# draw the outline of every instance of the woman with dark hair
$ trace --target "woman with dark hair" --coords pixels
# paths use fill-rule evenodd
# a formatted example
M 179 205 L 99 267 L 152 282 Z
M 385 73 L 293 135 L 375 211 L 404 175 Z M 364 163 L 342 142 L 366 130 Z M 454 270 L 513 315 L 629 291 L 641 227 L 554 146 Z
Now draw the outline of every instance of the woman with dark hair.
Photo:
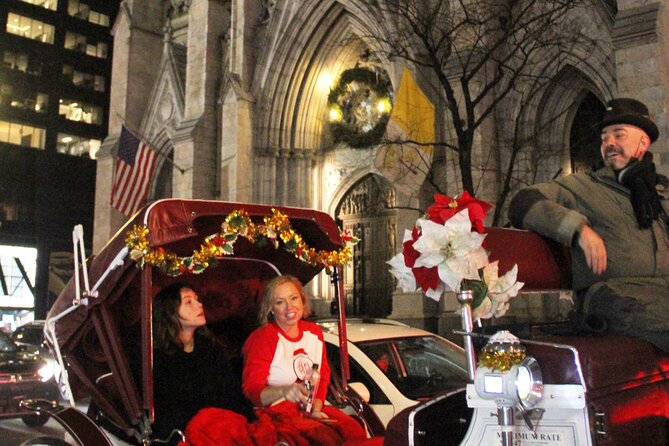
M 241 386 L 232 371 L 223 349 L 207 331 L 204 309 L 193 287 L 185 283 L 175 283 L 164 288 L 155 297 L 153 303 L 153 336 L 154 350 L 153 367 L 154 389 L 154 438 L 166 439 L 173 429 L 185 429 L 188 422 L 199 410 L 208 407 L 224 408 L 253 418 L 252 409 L 241 393 Z
M 261 326 L 250 335 L 243 348 L 244 364 L 242 383 L 244 394 L 257 406 L 268 406 L 283 399 L 308 407 L 309 390 L 306 384 L 313 369 L 319 370 L 321 382 L 316 389 L 312 404 L 311 418 L 324 418 L 328 417 L 321 411 L 326 396 L 330 373 L 325 351 L 325 344 L 322 331 L 316 324 L 302 319 L 310 315 L 310 301 L 299 280 L 295 277 L 286 275 L 277 277 L 268 283 L 259 312 L 259 321 Z

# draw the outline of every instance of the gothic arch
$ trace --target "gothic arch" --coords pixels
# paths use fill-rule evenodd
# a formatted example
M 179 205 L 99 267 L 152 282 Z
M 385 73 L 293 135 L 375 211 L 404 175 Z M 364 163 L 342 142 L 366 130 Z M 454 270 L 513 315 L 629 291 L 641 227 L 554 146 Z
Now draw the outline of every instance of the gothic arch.
M 585 73 L 571 65 L 566 65 L 555 78 L 541 99 L 534 122 L 534 131 L 537 136 L 537 148 L 541 148 L 551 154 L 542 165 L 543 177 L 539 176 L 538 180 L 545 180 L 559 172 L 566 174 L 571 172 L 572 164 L 570 149 L 570 135 L 575 116 L 579 107 L 588 94 L 592 94 L 603 102 L 605 97 L 611 92 L 600 90 L 596 84 Z
M 253 92 L 257 99 L 256 147 L 271 152 L 296 149 L 318 151 L 326 143 L 323 138 L 327 103 L 326 99 L 333 82 L 341 71 L 355 65 L 364 49 L 372 46 L 363 41 L 362 36 L 378 33 L 381 29 L 371 29 L 370 26 L 381 26 L 377 17 L 371 17 L 369 10 L 358 9 L 355 2 L 306 0 L 297 11 L 275 10 L 271 16 L 267 35 L 277 35 L 277 28 L 285 30 L 276 41 L 269 43 L 258 65 L 266 69 L 257 71 L 253 84 L 259 89 Z M 350 13 L 348 8 L 355 9 L 355 14 Z
M 154 83 L 149 101 L 140 128 L 141 134 L 151 146 L 159 154 L 155 171 L 149 193 L 149 199 L 154 200 L 172 196 L 172 181 L 175 168 L 171 160 L 174 149 L 172 138 L 172 134 L 183 118 L 185 102 L 186 48 L 182 45 L 170 42 L 165 42 L 158 76 Z
M 172 162 L 172 156 L 174 149 L 172 140 L 166 128 L 162 128 L 153 136 L 152 141 L 154 148 L 159 154 L 155 171 L 149 193 L 149 199 L 154 200 L 172 197 L 172 184 L 174 173 L 176 168 Z
M 349 174 L 339 183 L 334 191 L 324 204 L 323 208 L 328 214 L 336 216 L 336 212 L 338 207 L 344 198 L 345 195 L 358 183 L 365 177 L 372 174 L 377 175 L 379 174 L 375 172 L 371 172 L 368 167 L 362 167 L 357 169 Z

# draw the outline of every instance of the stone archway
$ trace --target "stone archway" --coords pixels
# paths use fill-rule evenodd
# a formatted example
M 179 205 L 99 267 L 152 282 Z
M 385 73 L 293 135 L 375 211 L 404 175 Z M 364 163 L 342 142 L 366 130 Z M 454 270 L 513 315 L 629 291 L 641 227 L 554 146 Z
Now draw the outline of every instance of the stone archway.
M 164 198 L 169 198 L 173 197 L 173 179 L 175 174 L 175 170 L 180 170 L 174 163 L 173 159 L 174 155 L 174 146 L 167 129 L 163 127 L 151 138 L 151 143 L 156 151 L 160 154 L 158 158 L 157 163 L 149 193 L 149 201 L 155 201 Z
M 379 317 L 387 317 L 392 311 L 392 295 L 395 285 L 386 263 L 396 252 L 396 235 L 397 215 L 395 191 L 391 184 L 380 175 L 370 174 L 360 179 L 345 194 L 337 206 L 335 214 L 345 230 L 349 230 L 361 239 L 354 249 L 354 260 L 346 268 L 343 275 L 344 291 L 346 298 L 347 313 L 358 316 Z
M 600 147 L 600 136 L 599 125 L 603 118 L 605 108 L 601 101 L 593 94 L 588 92 L 579 104 L 571 126 L 569 142 L 572 167 L 572 172 L 586 172 L 601 162 Z

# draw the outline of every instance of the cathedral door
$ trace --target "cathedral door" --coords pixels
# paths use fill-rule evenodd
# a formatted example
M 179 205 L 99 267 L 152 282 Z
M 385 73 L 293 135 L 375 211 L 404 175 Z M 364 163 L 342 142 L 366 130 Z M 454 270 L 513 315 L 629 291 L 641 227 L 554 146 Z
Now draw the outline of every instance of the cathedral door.
M 354 249 L 353 262 L 349 263 L 344 271 L 343 278 L 347 309 L 347 313 L 352 315 L 374 317 L 387 317 L 392 311 L 392 295 L 394 288 L 394 280 L 388 271 L 386 261 L 396 254 L 396 213 L 395 192 L 391 184 L 381 176 L 371 174 L 364 177 L 350 188 L 337 207 L 336 215 L 345 230 L 349 230 L 361 240 Z
M 570 133 L 570 152 L 573 172 L 586 172 L 602 163 L 600 151 L 601 139 L 599 128 L 599 124 L 603 118 L 605 107 L 593 93 L 588 93 L 580 104 L 573 121 Z

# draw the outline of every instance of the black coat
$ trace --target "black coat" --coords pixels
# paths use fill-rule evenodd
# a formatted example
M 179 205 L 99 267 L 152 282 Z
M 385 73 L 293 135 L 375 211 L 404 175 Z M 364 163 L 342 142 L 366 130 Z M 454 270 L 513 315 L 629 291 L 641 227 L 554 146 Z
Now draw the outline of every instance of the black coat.
M 189 353 L 179 350 L 173 353 L 155 351 L 153 365 L 154 391 L 154 413 L 153 438 L 166 439 L 174 428 L 184 431 L 189 420 L 200 410 L 207 407 L 215 407 L 231 410 L 253 418 L 252 407 L 242 394 L 238 378 L 234 374 L 224 351 L 221 347 L 205 336 L 196 336 L 194 350 Z

